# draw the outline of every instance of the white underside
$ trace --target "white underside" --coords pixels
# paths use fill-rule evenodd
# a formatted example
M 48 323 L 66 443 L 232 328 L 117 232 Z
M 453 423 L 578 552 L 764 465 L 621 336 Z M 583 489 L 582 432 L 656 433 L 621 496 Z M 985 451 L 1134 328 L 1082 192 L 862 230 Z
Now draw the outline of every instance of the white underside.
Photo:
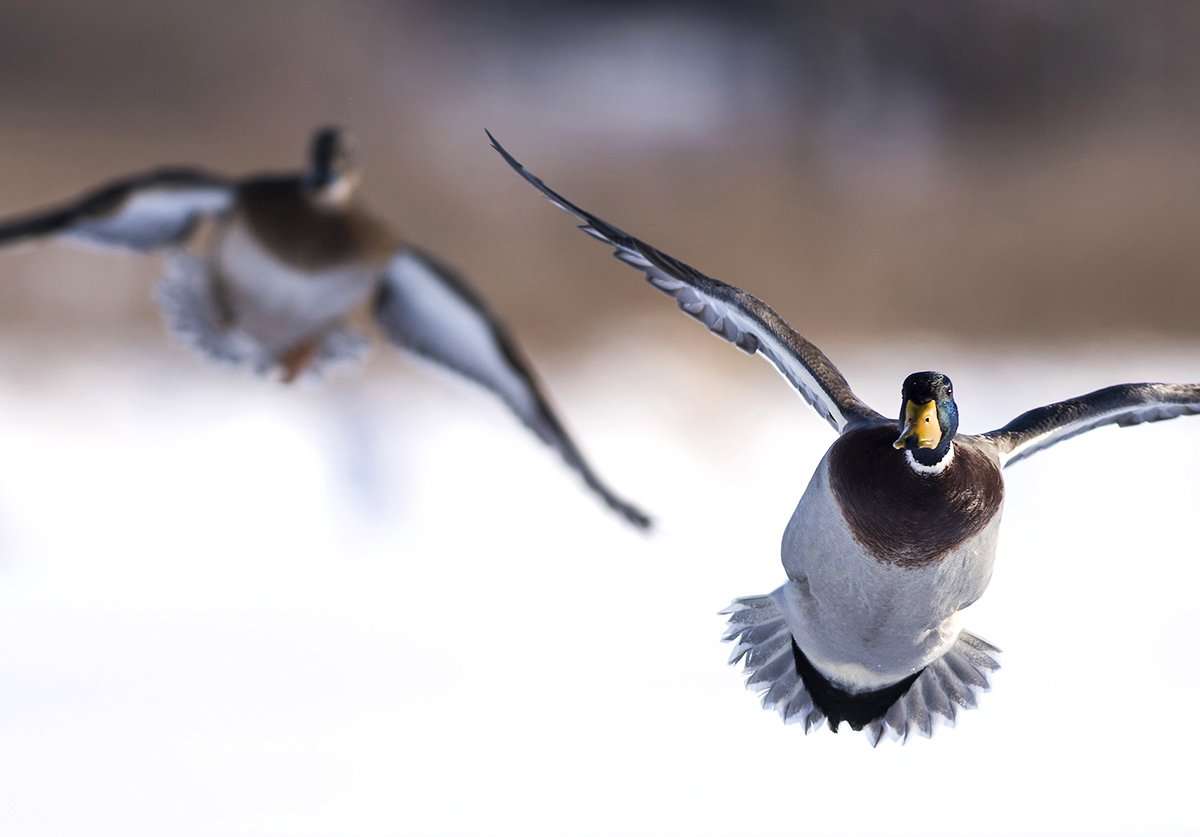
M 265 374 L 278 366 L 278 356 L 238 325 L 225 322 L 214 292 L 213 278 L 207 262 L 185 253 L 174 253 L 167 258 L 167 271 L 159 285 L 157 296 L 168 329 L 176 339 L 210 359 L 252 368 Z M 320 334 L 314 354 L 304 371 L 304 377 L 320 377 L 332 367 L 361 360 L 369 346 L 367 339 L 347 326 L 339 324 L 325 328 Z
M 830 658 L 822 655 L 818 649 L 804 648 L 805 654 L 814 667 L 832 682 L 852 693 L 870 692 L 889 686 L 906 676 L 920 670 L 933 660 L 943 655 L 958 640 L 961 630 L 960 612 L 956 611 L 941 621 L 935 628 L 928 631 L 920 644 L 922 652 L 910 660 L 907 671 L 898 672 L 894 670 L 880 671 L 857 662 Z M 808 631 L 801 587 L 795 582 L 789 582 L 774 590 L 771 595 L 793 635 L 803 637 Z
M 379 278 L 378 272 L 368 264 L 352 264 L 346 267 L 312 272 L 295 268 L 282 262 L 258 244 L 243 224 L 234 221 L 222 232 L 212 259 L 226 293 L 236 327 L 256 340 L 268 353 L 275 355 L 326 331 L 356 307 L 364 303 Z

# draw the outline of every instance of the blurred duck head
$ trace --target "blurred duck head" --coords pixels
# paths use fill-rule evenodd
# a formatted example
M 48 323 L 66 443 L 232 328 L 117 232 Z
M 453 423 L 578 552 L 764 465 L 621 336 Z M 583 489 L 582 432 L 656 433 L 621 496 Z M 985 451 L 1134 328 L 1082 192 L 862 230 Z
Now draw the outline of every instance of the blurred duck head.
M 353 153 L 353 141 L 341 128 L 333 126 L 319 128 L 313 135 L 310 146 L 310 166 L 306 184 L 319 205 L 335 208 L 344 206 L 353 198 L 360 181 L 361 174 Z

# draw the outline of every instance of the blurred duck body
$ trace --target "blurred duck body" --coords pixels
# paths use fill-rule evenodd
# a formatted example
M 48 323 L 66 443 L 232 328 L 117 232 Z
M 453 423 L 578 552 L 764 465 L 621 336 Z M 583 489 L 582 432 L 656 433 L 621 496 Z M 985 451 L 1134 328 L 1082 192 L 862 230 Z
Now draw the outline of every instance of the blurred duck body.
M 337 128 L 323 128 L 312 136 L 307 170 L 292 173 L 259 175 L 233 180 L 192 168 L 165 168 L 111 182 L 64 205 L 0 223 L 0 246 L 54 236 L 106 247 L 167 254 L 167 272 L 157 291 L 166 323 L 174 336 L 212 359 L 251 367 L 262 373 L 278 371 L 285 382 L 364 355 L 369 340 L 350 325 L 350 318 L 361 310 L 390 343 L 458 373 L 493 393 L 541 440 L 554 449 L 608 507 L 639 529 L 651 523 L 642 511 L 613 492 L 593 470 L 556 415 L 533 370 L 508 331 L 460 276 L 430 255 L 398 239 L 388 227 L 353 201 L 361 178 L 348 140 Z M 203 220 L 214 226 L 203 257 L 185 250 Z
M 278 361 L 288 381 L 308 367 L 345 354 L 335 343 L 356 344 L 342 324 L 346 317 L 368 302 L 400 244 L 385 226 L 351 201 L 347 190 L 337 202 L 292 177 L 251 181 L 239 188 L 237 201 L 229 214 L 219 221 L 207 262 L 211 267 L 211 291 L 219 305 L 218 331 L 238 330 L 258 348 L 258 366 L 265 368 Z

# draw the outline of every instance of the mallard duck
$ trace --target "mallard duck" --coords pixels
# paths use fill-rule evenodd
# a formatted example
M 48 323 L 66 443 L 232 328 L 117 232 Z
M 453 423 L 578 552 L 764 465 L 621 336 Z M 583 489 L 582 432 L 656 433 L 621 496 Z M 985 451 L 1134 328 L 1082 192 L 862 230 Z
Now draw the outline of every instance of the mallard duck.
M 193 168 L 165 168 L 113 181 L 64 205 L 0 223 L 0 245 L 51 237 L 140 252 L 165 251 L 169 269 L 159 288 L 159 301 L 170 332 L 210 358 L 251 366 L 262 372 L 280 370 L 285 381 L 362 353 L 366 342 L 347 322 L 359 309 L 369 309 L 388 341 L 463 375 L 498 396 L 534 434 L 557 451 L 609 507 L 640 529 L 649 526 L 649 517 L 609 489 L 590 466 L 553 411 L 533 371 L 509 333 L 462 278 L 431 255 L 398 239 L 384 224 L 353 201 L 361 177 L 347 138 L 337 128 L 322 128 L 312 137 L 307 171 L 260 175 L 234 180 Z M 201 221 L 213 220 L 214 229 L 202 258 L 184 250 Z
M 1125 383 L 1025 412 L 1004 427 L 977 436 L 959 433 L 959 414 L 950 377 L 937 371 L 916 372 L 903 381 L 897 419 L 880 414 L 857 397 L 835 365 L 770 307 L 747 292 L 710 277 L 608 223 L 556 193 L 506 151 L 489 133 L 492 145 L 515 171 L 560 208 L 579 219 L 582 231 L 615 249 L 615 258 L 643 272 L 653 287 L 675 298 L 680 308 L 721 338 L 767 359 L 839 434 L 819 464 L 783 533 L 781 555 L 787 581 L 770 595 L 738 599 L 725 611 L 731 624 L 724 638 L 736 643 L 730 663 L 744 659 L 748 686 L 762 692 L 763 705 L 810 731 L 827 721 L 834 732 L 844 721 L 877 744 L 886 733 L 906 739 L 911 729 L 931 736 L 936 715 L 952 721 L 959 709 L 976 706 L 976 690 L 988 688 L 990 673 L 998 668 L 998 649 L 960 627 L 961 613 L 984 593 L 991 576 L 1004 497 L 1003 469 L 1072 436 L 1106 425 L 1126 426 L 1200 413 L 1200 384 Z

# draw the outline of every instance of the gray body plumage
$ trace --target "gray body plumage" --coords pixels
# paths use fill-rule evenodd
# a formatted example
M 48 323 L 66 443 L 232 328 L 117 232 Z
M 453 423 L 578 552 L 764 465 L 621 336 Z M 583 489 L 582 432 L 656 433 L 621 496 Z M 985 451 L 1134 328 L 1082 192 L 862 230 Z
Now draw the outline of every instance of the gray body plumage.
M 895 683 L 925 667 L 952 647 L 960 634 L 959 613 L 983 594 L 991 578 L 1001 514 L 1000 507 L 982 529 L 934 560 L 915 567 L 884 562 L 856 539 L 830 485 L 830 457 L 827 453 L 818 466 L 782 537 L 782 560 L 789 582 L 774 594 L 798 643 L 812 662 L 828 678 L 849 692 L 868 691 Z
M 298 269 L 281 260 L 263 247 L 240 217 L 234 216 L 219 229 L 210 259 L 214 276 L 219 284 L 219 298 L 234 316 L 234 324 L 238 330 L 256 342 L 267 355 L 276 356 L 303 341 L 325 335 L 352 311 L 365 303 L 380 280 L 381 272 L 378 265 L 360 260 L 314 269 Z

